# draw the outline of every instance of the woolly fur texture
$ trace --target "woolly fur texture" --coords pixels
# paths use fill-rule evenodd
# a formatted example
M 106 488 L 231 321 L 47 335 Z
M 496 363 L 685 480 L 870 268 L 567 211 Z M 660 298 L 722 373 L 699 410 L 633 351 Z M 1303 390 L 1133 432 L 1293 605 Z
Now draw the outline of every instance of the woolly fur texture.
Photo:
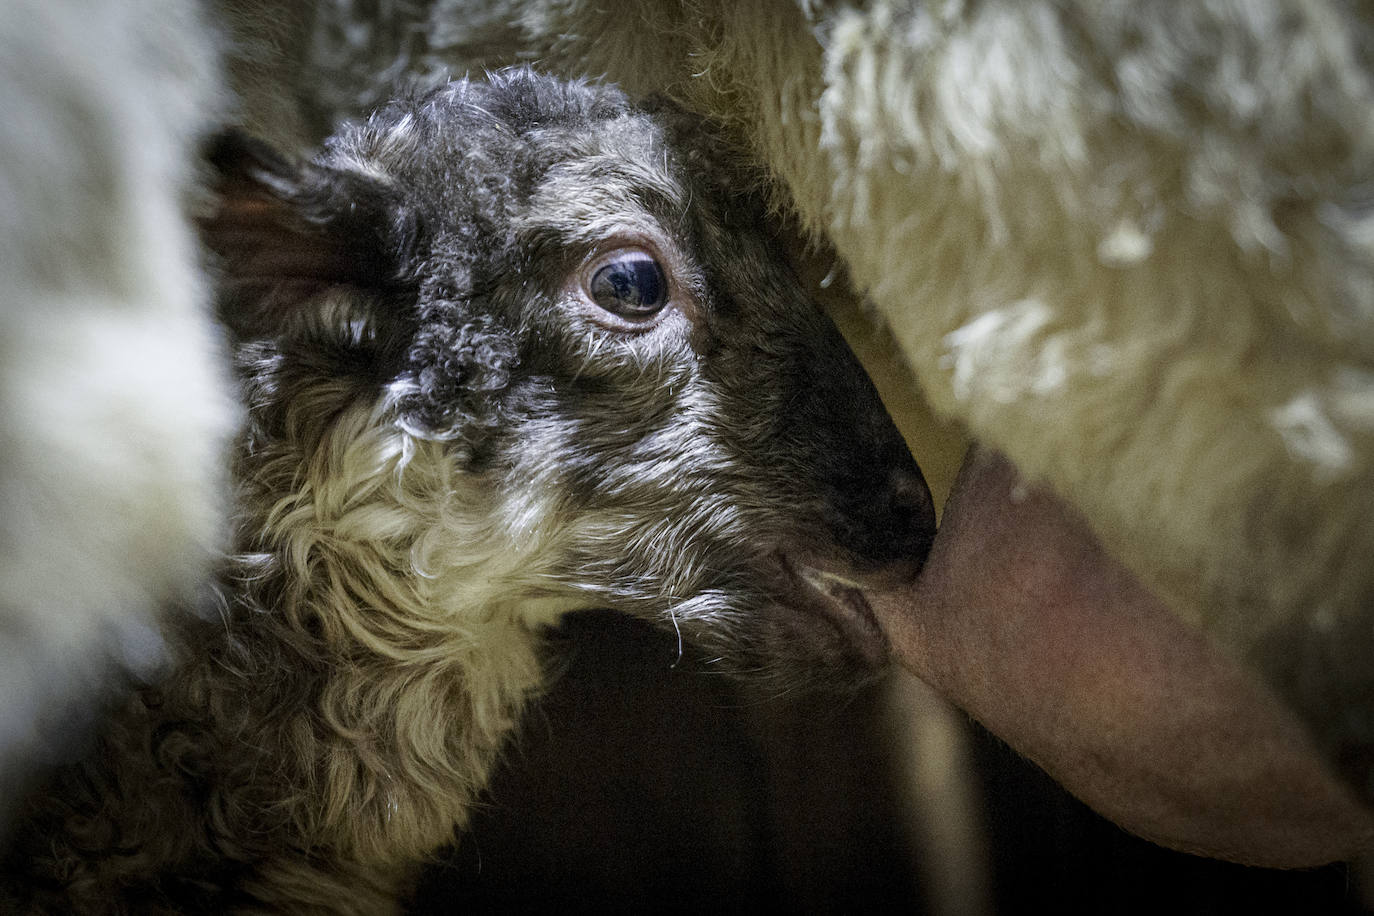
M 223 266 L 220 312 L 231 331 L 249 419 L 235 456 L 237 551 L 220 578 L 218 613 L 179 628 L 175 670 L 119 711 L 92 757 L 35 799 L 11 863 L 10 902 L 59 912 L 307 911 L 371 914 L 390 911 L 411 872 L 462 825 L 523 705 L 544 683 L 539 631 L 570 609 L 611 607 L 677 628 L 724 657 L 721 668 L 811 679 L 828 664 L 841 681 L 857 676 L 850 627 L 882 640 L 848 599 L 804 583 L 840 573 L 849 587 L 873 572 L 911 576 L 929 542 L 934 516 L 920 476 L 857 363 L 775 254 L 749 174 L 733 168 L 709 130 L 671 110 L 643 115 L 619 93 L 513 71 L 397 103 L 340 131 L 313 162 L 299 166 L 240 136 L 216 145 L 222 205 L 203 227 Z M 625 253 L 656 259 L 666 297 L 657 311 L 618 315 L 588 280 Z
M 321 0 L 309 34 L 320 77 L 305 109 L 317 118 L 374 96 L 398 72 L 417 76 L 529 58 L 565 74 L 607 75 L 634 93 L 661 92 L 732 126 L 737 141 L 769 166 L 784 201 L 833 245 L 894 332 L 930 403 L 1070 501 L 1126 566 L 1226 649 L 1259 665 L 1370 797 L 1370 710 L 1374 617 L 1374 240 L 1370 190 L 1374 132 L 1370 18 L 1361 6 L 1332 0 L 1201 0 L 1197 2 L 904 2 L 486 3 L 433 2 L 410 7 L 411 22 L 367 29 L 363 4 Z

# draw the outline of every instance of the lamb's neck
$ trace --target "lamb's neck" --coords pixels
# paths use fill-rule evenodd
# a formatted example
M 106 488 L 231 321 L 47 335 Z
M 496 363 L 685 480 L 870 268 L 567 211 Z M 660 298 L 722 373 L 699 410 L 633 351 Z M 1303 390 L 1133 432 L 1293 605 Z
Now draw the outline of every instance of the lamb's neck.
M 443 443 L 416 440 L 367 414 L 344 415 L 310 458 L 294 465 L 305 474 L 261 474 L 257 480 L 293 480 L 290 491 L 267 496 L 253 542 L 265 546 L 281 583 L 273 607 L 263 607 L 279 640 L 302 646 L 321 663 L 317 694 L 302 713 L 317 744 L 315 781 L 319 839 L 361 862 L 403 865 L 431 852 L 461 826 L 529 698 L 541 689 L 540 626 L 557 618 L 558 606 L 536 597 L 541 546 L 514 534 L 499 509 L 499 495 L 488 479 L 459 471 Z

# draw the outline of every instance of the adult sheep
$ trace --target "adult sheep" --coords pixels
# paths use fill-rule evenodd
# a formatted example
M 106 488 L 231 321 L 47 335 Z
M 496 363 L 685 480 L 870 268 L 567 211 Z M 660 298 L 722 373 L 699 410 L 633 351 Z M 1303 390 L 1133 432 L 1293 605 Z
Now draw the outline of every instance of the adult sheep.
M 530 58 L 562 73 L 607 76 L 637 94 L 663 93 L 728 125 L 737 143 L 769 168 L 780 200 L 832 246 L 896 337 L 926 399 L 982 445 L 957 485 L 929 570 L 909 599 L 886 605 L 885 622 L 905 662 L 1122 825 L 1165 844 L 1252 862 L 1301 865 L 1347 854 L 1368 840 L 1374 739 L 1374 380 L 1369 332 L 1374 295 L 1371 237 L 1371 19 L 1359 7 L 1337 2 L 905 2 L 615 3 L 566 2 L 418 3 L 379 18 L 371 5 L 329 1 L 283 13 L 273 0 L 221 0 L 243 48 L 233 67 L 247 119 L 290 140 L 385 92 L 393 79 Z M 1328 771 L 1300 762 L 1315 747 Z

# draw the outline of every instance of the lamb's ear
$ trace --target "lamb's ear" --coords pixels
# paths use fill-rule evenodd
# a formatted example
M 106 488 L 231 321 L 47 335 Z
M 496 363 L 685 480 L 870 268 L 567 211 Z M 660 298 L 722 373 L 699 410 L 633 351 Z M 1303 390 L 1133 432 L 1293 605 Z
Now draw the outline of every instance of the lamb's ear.
M 396 285 L 413 235 L 406 227 L 396 194 L 383 180 L 359 171 L 290 161 L 267 144 L 234 129 L 220 134 L 209 145 L 206 158 L 214 171 L 214 212 L 199 221 L 203 241 L 220 259 L 219 313 L 221 319 L 240 337 L 272 335 L 289 323 L 301 303 L 326 288 L 343 285 L 381 292 Z

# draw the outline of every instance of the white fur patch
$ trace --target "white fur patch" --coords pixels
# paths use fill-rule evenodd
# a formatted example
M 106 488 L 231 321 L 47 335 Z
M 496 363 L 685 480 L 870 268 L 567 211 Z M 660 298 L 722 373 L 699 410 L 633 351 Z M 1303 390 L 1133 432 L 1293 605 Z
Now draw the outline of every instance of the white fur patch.
M 513 485 L 499 474 L 465 472 L 454 459 L 451 444 L 418 438 L 398 428 L 385 397 L 381 404 L 346 407 L 307 456 L 289 449 L 270 460 L 305 470 L 296 488 L 265 511 L 264 533 L 291 568 L 292 596 L 274 611 L 319 632 L 329 650 L 353 661 L 333 671 L 319 705 L 333 731 L 338 765 L 322 788 L 327 829 L 332 841 L 365 861 L 381 863 L 422 857 L 460 825 L 529 697 L 543 688 L 540 630 L 579 602 L 551 576 L 565 529 L 558 502 L 538 475 Z M 374 735 L 393 736 L 379 744 Z
M 1151 236 L 1144 231 L 1137 221 L 1123 217 L 1098 244 L 1097 253 L 1098 258 L 1105 266 L 1122 267 L 1134 265 L 1148 258 L 1153 250 L 1154 244 Z
M 1271 412 L 1271 421 L 1280 434 L 1291 455 L 1312 465 L 1314 479 L 1319 483 L 1328 484 L 1347 477 L 1361 469 L 1360 446 L 1374 431 L 1374 373 L 1345 365 L 1331 373 L 1327 386 L 1302 392 Z
M 1311 463 L 1317 476 L 1327 478 L 1338 476 L 1353 463 L 1354 453 L 1350 443 L 1331 420 L 1323 404 L 1323 398 L 1315 392 L 1304 392 L 1272 412 L 1271 419 L 1290 452 L 1295 456 Z
M 1043 397 L 1057 390 L 1074 369 L 1061 340 L 1048 335 L 1054 315 L 1046 303 L 1029 298 L 981 315 L 944 337 L 945 352 L 941 359 L 941 368 L 951 373 L 954 395 L 961 400 L 985 396 L 999 403 L 1012 403 L 1025 396 Z

